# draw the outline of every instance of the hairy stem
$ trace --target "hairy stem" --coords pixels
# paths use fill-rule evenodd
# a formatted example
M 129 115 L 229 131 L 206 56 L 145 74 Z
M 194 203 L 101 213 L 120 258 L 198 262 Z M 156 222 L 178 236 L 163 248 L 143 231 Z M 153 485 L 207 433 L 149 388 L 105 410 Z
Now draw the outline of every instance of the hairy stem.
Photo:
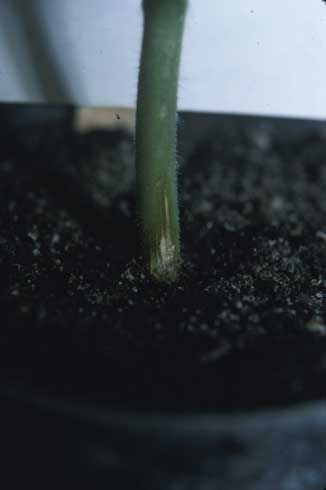
M 136 129 L 136 161 L 138 202 L 142 226 L 144 250 L 151 274 L 161 281 L 173 282 L 177 277 L 180 260 L 179 225 L 177 185 L 176 156 L 177 92 L 182 39 L 187 0 L 143 0 L 144 28 L 138 90 Z

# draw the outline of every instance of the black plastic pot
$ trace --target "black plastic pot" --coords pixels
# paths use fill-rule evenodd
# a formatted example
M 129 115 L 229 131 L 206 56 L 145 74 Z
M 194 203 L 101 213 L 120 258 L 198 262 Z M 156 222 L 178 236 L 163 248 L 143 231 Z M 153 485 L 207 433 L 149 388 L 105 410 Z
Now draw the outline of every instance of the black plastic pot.
M 18 488 L 22 477 L 30 488 L 56 488 L 63 487 L 125 490 L 129 488 L 148 490 L 154 489 L 175 490 L 179 489 L 214 490 L 220 488 L 231 490 L 323 490 L 326 480 L 326 404 L 322 402 L 285 409 L 235 415 L 173 415 L 138 413 L 126 410 L 118 411 L 106 406 L 98 406 L 70 400 L 48 398 L 39 393 L 32 393 L 26 388 L 1 386 L 1 436 L 0 445 L 2 452 L 2 480 L 6 476 L 11 483 L 10 488 Z
M 225 490 L 323 490 L 326 484 L 326 405 L 324 401 L 286 405 L 282 408 L 237 411 L 232 414 L 219 412 L 187 409 L 175 411 L 146 407 L 146 398 L 139 409 L 129 407 L 128 403 L 92 402 L 91 397 L 64 395 L 53 387 L 45 375 L 40 384 L 30 382 L 21 375 L 16 376 L 21 353 L 26 365 L 39 340 L 43 351 L 40 364 L 49 357 L 54 374 L 63 361 L 64 352 L 66 366 L 74 364 L 75 358 L 70 359 L 70 344 L 62 348 L 62 342 L 68 339 L 75 350 L 79 340 L 81 357 L 87 349 L 88 341 L 97 344 L 96 331 L 94 336 L 78 332 L 66 333 L 65 327 L 59 333 L 51 326 L 49 335 L 39 336 L 37 330 L 42 323 L 38 316 L 39 325 L 29 324 L 34 338 L 29 341 L 29 334 L 21 325 L 13 350 L 17 369 L 5 366 L 10 356 L 6 350 L 7 337 L 1 338 L 2 344 L 0 399 L 0 451 L 2 455 L 0 479 L 10 483 L 2 488 L 21 488 L 21 480 L 30 488 L 71 488 L 129 490 Z M 185 159 L 192 152 L 194 145 L 216 132 L 216 128 L 233 124 L 233 116 L 183 115 L 180 124 L 181 145 L 179 150 Z M 291 121 L 279 120 L 277 123 L 286 140 L 292 132 L 297 137 L 319 127 L 319 123 L 304 121 L 292 125 Z M 315 352 L 320 353 L 316 346 L 319 339 L 315 339 L 307 360 L 311 360 Z M 259 124 L 262 128 L 275 123 L 268 119 L 260 119 Z M 287 349 L 283 348 L 281 365 L 286 367 Z M 246 125 L 257 124 L 255 118 L 243 118 Z M 20 334 L 24 336 L 27 348 L 17 343 Z M 42 124 L 53 116 L 45 112 L 41 118 Z M 11 302 L 8 317 L 16 318 Z M 286 347 L 292 348 L 294 336 L 287 340 Z M 292 357 L 302 371 L 299 358 Z M 32 232 L 30 239 L 34 248 L 35 237 Z M 255 368 L 250 367 L 247 383 Z M 28 125 L 33 114 L 29 114 L 26 123 Z M 10 273 L 2 263 L 2 271 Z M 3 244 L 10 251 L 8 240 Z M 262 392 L 261 386 L 252 390 Z M 316 323 L 312 328 L 323 328 Z M 46 387 L 46 391 L 41 389 L 42 382 Z M 239 380 L 238 371 L 234 379 Z M 96 352 L 90 362 L 96 359 Z

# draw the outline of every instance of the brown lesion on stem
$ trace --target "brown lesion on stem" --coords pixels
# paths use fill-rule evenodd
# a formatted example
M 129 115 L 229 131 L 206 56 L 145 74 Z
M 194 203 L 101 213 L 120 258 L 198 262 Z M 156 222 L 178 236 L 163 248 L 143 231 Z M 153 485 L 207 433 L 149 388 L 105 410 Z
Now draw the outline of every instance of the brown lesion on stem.
M 163 197 L 163 214 L 160 227 L 159 232 L 153 239 L 157 242 L 157 246 L 151 248 L 151 254 L 149 262 L 150 272 L 153 277 L 165 282 L 173 282 L 177 279 L 179 267 L 181 262 L 178 243 L 171 235 L 171 213 L 168 196 L 165 194 Z

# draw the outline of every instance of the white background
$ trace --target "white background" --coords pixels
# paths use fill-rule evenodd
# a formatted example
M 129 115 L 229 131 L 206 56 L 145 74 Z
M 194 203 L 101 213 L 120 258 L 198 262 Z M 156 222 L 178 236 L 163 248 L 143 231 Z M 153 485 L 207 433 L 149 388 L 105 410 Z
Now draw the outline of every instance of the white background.
M 190 4 L 187 18 L 181 69 L 179 100 L 179 109 L 326 118 L 326 4 L 318 0 L 189 0 Z M 136 99 L 136 83 L 141 40 L 142 17 L 140 0 L 0 0 L 0 100 L 20 102 L 68 102 L 83 105 L 134 107 Z

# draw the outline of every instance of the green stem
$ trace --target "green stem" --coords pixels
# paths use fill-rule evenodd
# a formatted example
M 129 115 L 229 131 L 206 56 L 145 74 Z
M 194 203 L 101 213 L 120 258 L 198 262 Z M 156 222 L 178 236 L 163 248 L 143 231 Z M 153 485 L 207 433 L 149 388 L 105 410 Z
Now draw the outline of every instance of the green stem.
M 172 282 L 177 278 L 180 260 L 179 225 L 176 166 L 177 93 L 181 47 L 187 0 L 143 0 L 144 20 L 144 28 L 138 90 L 136 129 L 136 155 L 137 189 L 139 208 L 142 225 L 144 250 L 151 274 L 161 281 Z

